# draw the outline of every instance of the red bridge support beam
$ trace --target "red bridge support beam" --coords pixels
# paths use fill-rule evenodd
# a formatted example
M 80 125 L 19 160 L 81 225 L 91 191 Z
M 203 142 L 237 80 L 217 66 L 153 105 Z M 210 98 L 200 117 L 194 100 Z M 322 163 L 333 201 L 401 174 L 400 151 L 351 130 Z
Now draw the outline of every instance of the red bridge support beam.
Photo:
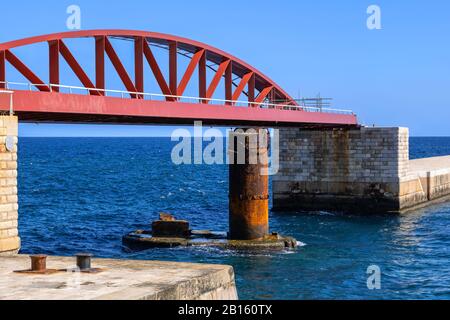
M 96 88 L 104 90 L 105 88 L 105 36 L 97 36 L 99 37 L 95 37 L 95 64 L 96 84 Z M 100 91 L 102 96 L 103 94 L 104 96 L 104 92 Z
M 216 90 L 219 83 L 226 71 L 228 67 L 228 65 L 232 62 L 229 60 L 224 60 L 219 66 L 210 84 L 206 93 L 206 97 L 210 100 L 213 96 Z M 207 104 L 210 101 L 206 101 Z
M 135 40 L 135 85 L 137 92 L 144 92 L 144 75 L 143 64 L 144 52 L 143 54 L 144 48 L 144 38 L 142 37 L 137 37 Z M 138 98 L 143 98 L 144 96 L 139 94 Z
M 160 68 L 159 67 L 154 55 L 147 42 L 148 41 L 144 41 L 144 54 L 150 67 L 152 70 L 153 74 L 154 74 L 162 93 L 165 95 L 174 95 L 170 90 L 169 86 L 167 84 L 166 80 L 163 75 Z M 166 97 L 166 101 L 174 101 L 176 100 L 170 97 Z
M 144 41 L 143 46 L 144 54 L 149 65 L 161 90 L 164 95 L 172 95 L 172 93 L 162 73 L 152 52 L 150 47 L 147 42 L 148 41 Z M 166 97 L 166 101 L 174 101 L 174 99 L 169 97 Z
M 119 76 L 126 88 L 129 92 L 137 92 L 137 90 L 134 84 L 120 60 L 118 56 L 111 43 L 107 37 L 105 37 L 105 51 L 117 72 Z M 131 98 L 137 98 L 137 94 L 130 94 Z
M 257 103 L 261 103 L 271 94 L 273 90 L 273 86 L 269 86 L 269 87 L 264 88 L 255 99 L 256 104 Z
M 60 47 L 60 43 L 59 39 L 54 41 L 49 41 L 49 77 L 50 87 L 51 91 L 58 92 L 59 92 L 60 79 L 59 62 Z M 57 86 L 52 86 L 52 85 L 56 85 Z
M 201 50 L 197 51 L 192 57 L 190 62 L 181 80 L 176 93 L 178 96 L 182 96 L 191 78 L 201 59 L 205 54 L 205 50 Z
M 232 100 L 237 101 L 248 83 L 249 83 L 254 74 L 253 72 L 248 72 L 250 73 L 245 74 L 242 78 L 234 93 L 233 94 Z
M 5 51 L 0 51 L 0 89 L 5 89 L 6 87 L 6 64 Z
M 81 66 L 77 61 L 63 41 L 59 40 L 58 46 L 61 54 L 69 66 L 80 81 L 86 88 L 95 88 L 95 86 L 90 79 Z M 102 93 L 96 90 L 90 90 L 90 95 L 101 95 Z
M 228 65 L 225 72 L 225 99 L 227 100 L 226 105 L 230 105 L 232 104 L 231 101 L 233 98 L 233 78 L 232 80 L 233 75 L 232 70 L 232 66 L 233 62 L 231 61 Z
M 175 95 L 177 94 L 178 83 L 177 76 L 177 46 L 178 48 L 177 42 L 173 41 L 169 41 L 169 82 L 170 90 L 174 96 Z
M 9 50 L 5 50 L 5 57 L 8 62 L 17 70 L 40 91 L 49 92 L 50 90 L 48 86 L 35 74 L 17 57 Z
M 203 55 L 201 57 L 199 63 L 199 98 L 206 98 L 206 90 L 207 92 L 206 85 L 207 78 L 206 75 L 206 56 L 207 52 L 205 51 Z M 205 103 L 206 101 L 201 99 L 200 103 Z
M 248 98 L 249 106 L 254 107 L 258 106 L 251 103 L 255 102 L 255 74 L 253 73 L 250 78 L 249 80 L 248 87 Z

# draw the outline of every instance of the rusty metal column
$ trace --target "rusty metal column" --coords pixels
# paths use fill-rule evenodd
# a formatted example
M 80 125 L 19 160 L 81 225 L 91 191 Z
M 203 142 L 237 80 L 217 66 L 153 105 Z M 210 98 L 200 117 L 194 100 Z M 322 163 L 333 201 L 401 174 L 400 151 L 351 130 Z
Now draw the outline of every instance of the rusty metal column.
M 229 238 L 232 240 L 254 240 L 261 239 L 268 234 L 269 228 L 269 193 L 268 186 L 269 182 L 268 175 L 268 148 L 269 134 L 267 129 L 238 129 L 230 133 L 229 140 L 229 220 Z

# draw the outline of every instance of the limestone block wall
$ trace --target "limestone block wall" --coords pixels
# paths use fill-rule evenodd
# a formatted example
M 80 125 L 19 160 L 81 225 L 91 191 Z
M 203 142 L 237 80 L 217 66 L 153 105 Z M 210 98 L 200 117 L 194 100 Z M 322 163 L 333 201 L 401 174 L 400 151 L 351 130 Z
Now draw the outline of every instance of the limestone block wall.
M 358 129 L 308 130 L 297 128 L 286 128 L 280 130 L 280 172 L 273 178 L 274 210 L 329 210 L 364 211 L 376 210 L 383 211 L 398 211 L 402 208 L 401 195 L 405 199 L 418 198 L 426 198 L 423 193 L 417 194 L 417 181 L 409 188 L 401 188 L 401 184 L 408 180 L 409 168 L 409 130 L 405 128 L 375 128 L 363 127 Z
M 20 240 L 18 232 L 18 202 L 17 179 L 17 153 L 18 131 L 18 119 L 14 116 L 0 116 L 0 255 L 11 254 L 17 253 L 20 247 Z

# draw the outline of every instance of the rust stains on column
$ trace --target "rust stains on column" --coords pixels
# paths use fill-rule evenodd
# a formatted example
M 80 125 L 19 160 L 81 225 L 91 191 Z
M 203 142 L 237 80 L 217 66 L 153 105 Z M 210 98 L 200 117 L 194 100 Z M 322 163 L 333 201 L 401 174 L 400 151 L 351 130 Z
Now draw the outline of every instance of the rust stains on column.
M 238 129 L 230 133 L 229 146 L 229 188 L 230 192 L 229 199 L 229 238 L 232 240 L 254 240 L 261 239 L 268 234 L 269 228 L 269 193 L 268 186 L 269 182 L 268 175 L 268 150 L 269 134 L 267 129 Z

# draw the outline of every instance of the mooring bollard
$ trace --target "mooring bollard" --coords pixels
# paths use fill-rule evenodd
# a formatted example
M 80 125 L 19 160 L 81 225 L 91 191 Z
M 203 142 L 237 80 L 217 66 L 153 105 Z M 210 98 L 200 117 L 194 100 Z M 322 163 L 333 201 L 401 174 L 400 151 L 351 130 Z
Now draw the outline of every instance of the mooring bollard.
M 36 272 L 42 272 L 46 271 L 46 262 L 47 256 L 45 255 L 32 255 L 30 256 L 31 262 L 31 271 Z
M 255 240 L 264 238 L 268 234 L 269 228 L 269 197 L 268 156 L 269 134 L 268 129 L 238 129 L 230 133 L 229 146 L 229 230 L 229 238 L 232 240 Z
M 91 259 L 93 256 L 92 254 L 86 253 L 80 253 L 76 255 L 76 259 L 77 267 L 82 271 L 91 269 Z

